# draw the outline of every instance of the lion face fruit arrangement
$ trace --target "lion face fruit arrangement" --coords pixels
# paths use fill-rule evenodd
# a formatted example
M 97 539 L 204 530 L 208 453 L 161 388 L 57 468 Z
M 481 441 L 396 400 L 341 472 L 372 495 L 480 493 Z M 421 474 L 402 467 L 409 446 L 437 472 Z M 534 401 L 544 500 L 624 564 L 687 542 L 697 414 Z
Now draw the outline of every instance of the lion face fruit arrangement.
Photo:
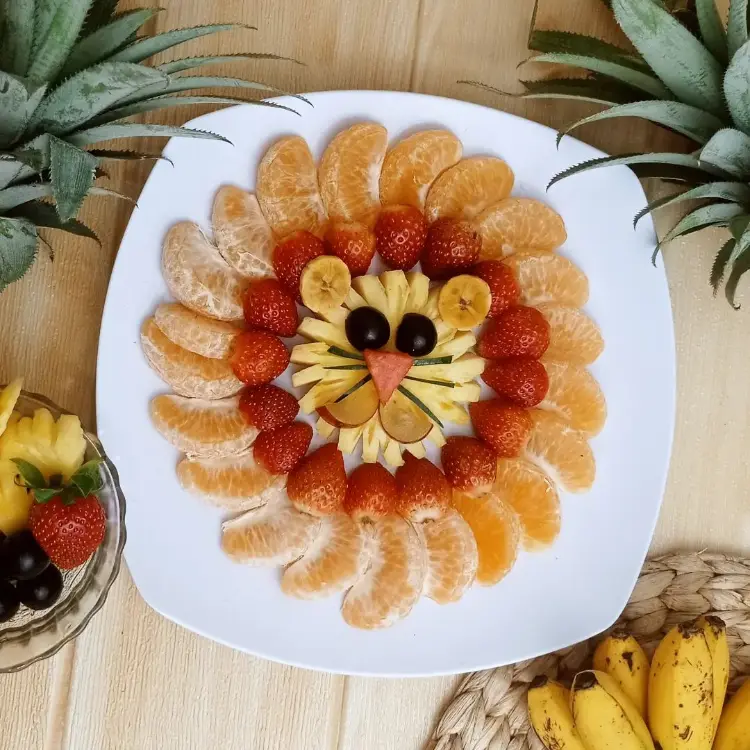
M 71 415 L 61 415 L 56 422 L 47 408 L 37 409 L 33 416 L 23 416 L 14 409 L 21 392 L 22 381 L 18 378 L 0 392 L 0 560 L 0 623 L 10 620 L 22 605 L 35 610 L 44 610 L 54 605 L 63 589 L 62 571 L 77 568 L 88 561 L 105 538 L 105 515 L 97 497 L 102 485 L 98 461 L 84 462 L 86 444 L 79 419 Z
M 730 700 L 726 700 L 729 682 L 730 654 L 724 621 L 717 617 L 704 615 L 693 622 L 674 626 L 659 643 L 650 661 L 636 639 L 626 633 L 616 631 L 602 641 L 594 653 L 592 669 L 576 674 L 569 689 L 560 683 L 540 676 L 531 684 L 528 695 L 529 718 L 539 738 L 548 750 L 608 750 L 612 748 L 639 750 L 747 750 L 750 746 L 750 680 L 745 681 Z
M 604 347 L 598 327 L 581 309 L 589 297 L 586 274 L 554 250 L 567 239 L 561 218 L 538 200 L 510 197 L 514 173 L 500 157 L 463 157 L 462 143 L 448 130 L 421 131 L 389 145 L 387 130 L 375 123 L 358 123 L 335 135 L 317 164 L 303 138 L 286 136 L 272 145 L 259 164 L 254 195 L 226 186 L 215 195 L 212 238 L 188 221 L 171 228 L 164 242 L 162 272 L 176 303 L 161 304 L 142 327 L 142 345 L 148 363 L 173 392 L 154 397 L 150 412 L 156 429 L 183 454 L 176 471 L 181 485 L 229 514 L 222 526 L 221 548 L 235 562 L 283 567 L 281 590 L 297 598 L 342 595 L 342 616 L 352 627 L 380 628 L 404 618 L 422 595 L 442 604 L 458 600 L 471 584 L 496 585 L 512 568 L 520 551 L 548 547 L 560 533 L 561 509 L 558 489 L 581 493 L 594 482 L 595 464 L 588 440 L 603 427 L 607 408 L 599 386 L 586 368 Z

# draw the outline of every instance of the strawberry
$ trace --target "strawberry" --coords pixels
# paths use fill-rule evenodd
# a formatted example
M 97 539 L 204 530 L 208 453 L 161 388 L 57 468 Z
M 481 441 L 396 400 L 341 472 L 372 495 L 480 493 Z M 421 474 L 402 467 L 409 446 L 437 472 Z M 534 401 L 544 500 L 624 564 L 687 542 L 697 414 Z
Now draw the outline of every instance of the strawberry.
M 463 436 L 453 436 L 448 438 L 441 452 L 441 460 L 446 477 L 451 486 L 460 490 L 480 490 L 489 486 L 495 481 L 497 461 L 495 456 L 488 446 L 481 441 L 473 437 Z
M 267 331 L 254 330 L 241 333 L 236 338 L 230 360 L 230 364 L 235 375 L 244 383 L 251 386 L 255 386 L 268 383 L 283 373 L 289 363 L 290 357 L 288 350 L 280 339 Z
M 398 491 L 396 481 L 392 475 L 380 463 L 363 463 L 355 469 L 349 477 L 347 490 L 344 502 L 344 510 L 358 520 L 374 520 L 395 511 L 398 504 Z
M 302 303 L 300 292 L 300 278 L 305 265 L 311 260 L 325 253 L 324 243 L 317 237 L 308 231 L 297 231 L 275 247 L 272 262 L 274 271 L 282 286 L 295 298 L 297 302 Z
M 287 482 L 287 494 L 292 503 L 301 510 L 316 516 L 326 515 L 342 511 L 347 488 L 347 478 L 342 454 L 335 443 L 327 443 L 314 452 L 304 457 L 290 473 Z
M 494 451 L 497 456 L 511 458 L 519 455 L 527 440 L 533 423 L 527 410 L 502 398 L 476 402 L 469 405 L 469 412 L 475 431 Z
M 350 223 L 336 222 L 329 229 L 325 238 L 326 245 L 329 253 L 343 260 L 349 269 L 352 277 L 366 274 L 374 256 L 376 248 L 376 242 L 375 235 L 365 225 L 354 222 Z
M 442 471 L 426 458 L 417 459 L 407 451 L 404 455 L 404 464 L 396 470 L 395 476 L 398 492 L 398 499 L 399 511 L 418 523 L 428 519 L 435 519 L 440 516 L 441 512 L 451 504 L 451 488 Z
M 424 248 L 428 230 L 428 225 L 422 213 L 416 207 L 403 205 L 391 205 L 383 208 L 377 221 L 374 231 L 377 243 L 377 250 L 384 262 L 389 268 L 406 271 L 412 268 L 419 262 Z
M 32 506 L 29 517 L 29 527 L 34 537 L 53 563 L 62 570 L 69 570 L 84 564 L 94 553 L 104 539 L 107 519 L 96 495 L 91 494 L 84 497 L 74 498 L 68 494 L 55 496 L 45 502 L 40 502 Z
M 549 379 L 544 365 L 538 360 L 522 357 L 492 361 L 488 363 L 482 375 L 483 381 L 499 395 L 520 406 L 527 407 L 534 407 L 543 401 L 549 388 Z
M 309 447 L 313 433 L 311 426 L 306 423 L 297 421 L 288 425 L 261 432 L 256 439 L 253 446 L 255 459 L 264 468 L 272 474 L 287 474 L 293 469 L 306 453 Z
M 498 359 L 523 356 L 538 359 L 543 355 L 549 345 L 550 337 L 550 327 L 542 314 L 534 308 L 523 306 L 515 306 L 505 310 L 499 317 L 489 321 L 480 335 L 476 348 L 477 354 L 488 359 Z
M 443 280 L 469 270 L 478 260 L 481 249 L 481 237 L 469 222 L 452 218 L 441 218 L 430 226 L 422 259 L 422 270 L 430 279 Z
M 266 330 L 279 336 L 290 337 L 295 335 L 299 321 L 295 300 L 288 293 L 278 280 L 271 278 L 264 278 L 251 280 L 243 298 L 243 304 L 245 320 L 250 326 Z
M 250 388 L 245 388 L 240 395 L 239 408 L 248 423 L 260 430 L 270 430 L 290 424 L 294 421 L 299 411 L 299 404 L 292 394 L 273 384 L 264 384 Z
M 488 318 L 496 318 L 506 309 L 518 303 L 520 292 L 520 288 L 513 272 L 507 265 L 500 261 L 494 260 L 487 260 L 479 263 L 471 269 L 471 273 L 485 281 L 490 286 L 492 300 Z

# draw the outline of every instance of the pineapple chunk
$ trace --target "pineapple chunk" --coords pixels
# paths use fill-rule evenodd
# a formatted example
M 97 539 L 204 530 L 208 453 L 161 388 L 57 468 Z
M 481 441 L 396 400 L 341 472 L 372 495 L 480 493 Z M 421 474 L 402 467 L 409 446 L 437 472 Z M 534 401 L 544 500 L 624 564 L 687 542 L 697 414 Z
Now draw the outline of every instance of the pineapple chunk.
M 294 387 L 298 387 L 319 381 L 325 377 L 327 370 L 321 365 L 317 364 L 303 369 L 296 372 L 292 375 L 292 384 Z
M 446 440 L 442 432 L 436 424 L 428 435 L 426 439 L 430 440 L 431 442 L 439 448 L 441 448 L 446 444 Z
M 404 460 L 402 456 L 399 443 L 388 437 L 383 452 L 384 459 L 387 464 L 392 467 L 398 467 L 404 464 Z
M 351 311 L 357 308 L 368 305 L 363 297 L 351 286 L 343 305 Z
M 33 494 L 15 482 L 18 472 L 17 467 L 8 459 L 0 459 L 0 531 L 7 535 L 13 534 L 26 526 L 30 509 L 33 503 Z
M 342 453 L 347 454 L 353 453 L 364 431 L 365 426 L 364 424 L 356 427 L 348 428 L 341 428 L 339 433 L 338 446 Z
M 440 345 L 452 340 L 458 332 L 456 328 L 449 326 L 446 322 L 441 319 L 437 319 L 434 323 L 436 328 L 437 338 L 437 345 Z
M 0 393 L 0 436 L 4 432 L 21 392 L 23 382 L 21 378 L 17 378 L 7 385 Z
M 376 309 L 388 318 L 389 314 L 389 305 L 385 290 L 379 279 L 374 276 L 358 276 L 352 282 L 352 286 L 364 299 L 366 304 Z
M 418 398 L 443 422 L 452 422 L 463 425 L 468 424 L 469 420 L 468 414 L 464 408 L 454 402 L 451 395 L 451 388 L 410 380 L 406 387 Z
M 416 442 L 418 443 L 405 444 L 404 448 L 416 458 L 422 458 L 426 457 L 426 450 L 423 442 Z M 436 425 L 433 429 L 437 429 Z
M 464 403 L 472 403 L 480 400 L 481 394 L 481 388 L 479 383 L 473 382 L 458 386 L 451 390 L 451 396 L 455 402 Z
M 331 424 L 321 417 L 317 420 L 316 425 L 316 430 L 323 438 L 327 439 L 333 435 L 337 428 Z
M 386 294 L 388 309 L 386 316 L 389 321 L 391 329 L 391 341 L 395 340 L 396 330 L 403 317 L 409 293 L 409 288 L 405 273 L 399 270 L 395 270 L 382 273 L 380 279 Z
M 443 344 L 438 344 L 430 355 L 432 357 L 437 357 L 451 355 L 455 357 L 461 356 L 476 343 L 476 338 L 472 332 L 461 332 L 449 341 Z
M 409 286 L 409 293 L 407 302 L 405 312 L 410 312 L 421 313 L 428 300 L 429 292 L 429 278 L 423 274 L 418 272 L 407 272 L 406 279 Z
M 311 317 L 306 317 L 300 324 L 298 328 L 298 333 L 303 336 L 314 341 L 324 342 L 330 346 L 336 346 L 346 351 L 355 352 L 355 350 L 349 342 L 345 334 L 344 330 L 326 321 L 316 319 Z
M 408 376 L 429 379 L 436 379 L 456 383 L 462 383 L 470 381 L 479 376 L 483 372 L 486 363 L 484 359 L 474 354 L 466 354 L 458 359 L 446 364 L 418 366 L 413 367 Z
M 325 367 L 331 367 L 351 365 L 359 363 L 354 359 L 340 356 L 329 352 L 329 344 L 322 342 L 316 342 L 312 343 L 297 345 L 292 349 L 291 358 L 292 363 L 304 365 L 322 365 Z M 364 367 L 364 361 L 360 362 Z
M 384 437 L 385 434 L 380 427 L 379 418 L 377 412 L 365 425 L 363 433 L 362 460 L 367 463 L 373 463 L 377 461 L 380 448 L 381 438 L 381 432 Z
M 440 316 L 438 306 L 438 298 L 442 285 L 439 285 L 432 288 L 429 293 L 428 298 L 423 308 L 422 313 L 434 321 L 436 321 Z
M 326 321 L 338 327 L 343 328 L 349 311 L 342 306 L 332 307 L 334 308 L 323 309 L 319 312 L 320 316 Z
M 326 371 L 326 377 L 311 388 L 299 401 L 300 408 L 305 413 L 310 414 L 318 408 L 334 401 L 345 393 L 366 375 L 366 371 Z

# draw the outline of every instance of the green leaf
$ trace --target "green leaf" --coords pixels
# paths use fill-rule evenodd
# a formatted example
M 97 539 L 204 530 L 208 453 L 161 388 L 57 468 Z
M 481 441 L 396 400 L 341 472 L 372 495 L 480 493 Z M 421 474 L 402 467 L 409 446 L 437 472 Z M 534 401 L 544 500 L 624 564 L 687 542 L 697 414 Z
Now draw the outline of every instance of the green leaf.
M 694 232 L 709 226 L 728 226 L 731 219 L 745 213 L 745 209 L 735 204 L 727 203 L 715 203 L 700 207 L 690 212 L 675 225 L 659 243 L 660 247 L 674 239 Z
M 729 229 L 735 239 L 739 241 L 750 223 L 750 215 L 736 217 L 729 222 Z
M 27 115 L 28 92 L 23 82 L 13 75 L 0 71 L 0 114 L 0 147 L 4 147 L 13 143 L 22 133 L 26 123 Z
M 98 236 L 84 223 L 76 219 L 62 223 L 53 205 L 46 202 L 28 202 L 9 212 L 11 216 L 23 218 L 28 220 L 38 227 L 55 229 L 78 236 L 94 240 L 101 246 L 101 242 Z
M 727 264 L 731 268 L 730 273 L 725 286 L 725 295 L 728 302 L 736 309 L 740 309 L 740 305 L 735 303 L 735 298 L 738 284 L 741 278 L 750 268 L 750 230 L 746 229 L 741 236 L 736 242 Z
M 255 28 L 239 24 L 214 24 L 209 25 L 173 30 L 139 39 L 113 55 L 110 59 L 114 61 L 131 62 L 139 62 L 182 43 L 204 36 L 240 28 Z
M 723 74 L 722 66 L 698 40 L 666 10 L 652 0 L 613 0 L 612 4 L 616 20 L 630 40 L 656 74 L 681 101 L 721 116 L 724 112 L 724 104 L 721 90 Z
M 50 171 L 54 197 L 58 214 L 63 224 L 76 216 L 84 199 L 91 190 L 94 182 L 97 159 L 87 152 L 65 141 L 52 137 L 50 141 Z
M 116 8 L 119 0 L 93 0 L 88 14 L 81 32 L 82 37 L 87 35 L 107 24 L 114 19 L 116 12 Z
M 8 187 L 0 191 L 0 213 L 5 213 L 25 203 L 52 196 L 52 187 L 50 183 L 38 183 L 40 184 L 22 185 Z
M 36 13 L 35 17 L 33 58 L 28 70 L 28 76 L 39 81 L 50 81 L 55 79 L 62 69 L 68 56 L 78 37 L 90 6 L 92 0 L 36 0 Z
M 434 422 L 440 427 L 442 428 L 443 424 L 438 418 L 421 399 L 402 385 L 398 385 L 398 390 L 418 407 Z
M 172 160 L 158 153 L 150 153 L 127 150 L 91 149 L 88 152 L 99 159 L 131 161 L 156 160 L 165 160 L 174 166 Z
M 134 137 L 189 137 L 216 140 L 231 143 L 225 137 L 211 132 L 188 128 L 157 124 L 119 123 L 99 126 L 78 131 L 66 136 L 66 141 L 80 147 L 114 139 Z
M 558 144 L 563 137 L 579 126 L 608 119 L 623 117 L 637 117 L 661 125 L 686 136 L 699 143 L 706 143 L 716 131 L 723 127 L 723 122 L 712 114 L 683 103 L 672 101 L 659 101 L 654 100 L 622 104 L 581 119 L 558 134 Z
M 13 158 L 7 154 L 3 154 L 0 158 L 0 190 L 14 181 L 25 166 L 21 161 Z
M 38 109 L 32 122 L 33 128 L 57 135 L 68 133 L 85 124 L 123 98 L 145 86 L 161 82 L 166 86 L 167 78 L 163 73 L 147 67 L 128 63 L 115 63 L 107 62 L 82 71 L 66 81 L 51 93 Z
M 573 99 L 603 104 L 620 104 L 642 100 L 642 95 L 630 87 L 603 76 L 592 75 L 586 78 L 559 78 L 536 81 L 520 81 L 527 91 L 517 96 L 522 98 L 561 99 Z
M 728 59 L 727 39 L 723 24 L 714 0 L 695 0 L 695 9 L 701 36 L 706 47 L 719 62 L 726 64 Z
M 106 59 L 128 42 L 141 26 L 163 9 L 157 8 L 146 8 L 133 10 L 125 13 L 81 39 L 73 48 L 66 62 L 62 72 L 62 76 L 68 76 L 84 68 Z
M 712 265 L 710 276 L 710 283 L 715 297 L 719 287 L 723 279 L 728 261 L 734 249 L 736 242 L 735 238 L 729 238 L 724 244 L 718 252 Z
M 155 66 L 160 70 L 168 74 L 173 74 L 193 69 L 207 65 L 230 63 L 245 59 L 266 59 L 292 62 L 301 65 L 303 64 L 295 59 L 269 53 L 238 53 L 227 55 L 199 56 L 179 59 Z
M 26 460 L 18 458 L 11 459 L 16 466 L 26 486 L 32 488 L 43 488 L 47 487 L 47 483 L 41 471 L 35 466 Z
M 730 61 L 736 53 L 748 40 L 749 33 L 748 24 L 748 0 L 730 0 L 727 27 L 727 40 Z
M 89 495 L 98 493 L 103 488 L 103 480 L 100 469 L 103 459 L 94 459 L 83 464 L 71 477 L 71 483 L 76 489 L 81 498 Z
M 735 177 L 741 178 L 750 175 L 750 137 L 735 129 L 727 128 L 717 132 L 700 152 L 699 158 L 700 164 L 708 163 Z
M 35 258 L 37 249 L 37 231 L 35 226 L 30 222 L 24 219 L 0 217 L 0 291 L 9 284 L 21 278 L 31 266 Z
M 750 87 L 748 83 L 750 79 L 750 40 L 740 48 L 734 55 L 727 69 L 724 79 L 724 92 L 729 110 L 735 125 L 746 133 L 750 133 Z
M 362 355 L 352 352 L 350 352 L 335 346 L 329 346 L 327 352 L 341 357 L 363 361 L 365 359 Z
M 53 498 L 60 495 L 64 492 L 63 488 L 38 488 L 33 490 L 33 492 L 36 502 L 43 504 L 47 503 Z
M 542 30 L 532 29 L 528 42 L 528 47 L 532 50 L 544 53 L 558 53 L 588 56 L 626 66 L 632 69 L 647 73 L 651 72 L 642 58 L 622 48 L 594 37 L 575 33 L 553 30 Z
M 0 28 L 2 28 L 2 45 L 0 45 L 0 69 L 19 76 L 26 76 L 33 47 L 34 31 L 35 0 L 6 0 L 0 11 Z

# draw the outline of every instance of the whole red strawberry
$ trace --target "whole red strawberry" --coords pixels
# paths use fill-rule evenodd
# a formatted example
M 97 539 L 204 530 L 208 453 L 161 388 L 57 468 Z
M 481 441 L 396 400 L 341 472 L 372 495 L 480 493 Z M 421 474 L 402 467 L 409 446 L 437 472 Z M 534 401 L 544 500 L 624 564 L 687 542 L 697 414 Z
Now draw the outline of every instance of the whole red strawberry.
M 433 280 L 443 280 L 467 271 L 477 262 L 481 249 L 481 237 L 469 222 L 453 218 L 441 218 L 430 226 L 421 262 L 423 272 Z
M 451 505 L 451 488 L 443 472 L 426 458 L 416 458 L 407 451 L 404 455 L 404 464 L 396 470 L 395 478 L 398 490 L 398 507 L 400 512 L 417 522 L 439 517 L 442 511 Z
M 303 422 L 294 422 L 288 425 L 274 429 L 261 432 L 256 439 L 253 446 L 255 459 L 264 468 L 272 474 L 287 474 L 293 469 L 306 453 L 309 447 L 313 433 L 311 426 Z
M 230 364 L 236 377 L 251 387 L 268 383 L 283 373 L 290 361 L 289 352 L 281 340 L 276 336 L 266 331 L 255 330 L 242 332 L 236 338 L 230 358 Z
M 357 520 L 375 520 L 396 510 L 398 502 L 398 491 L 395 478 L 380 463 L 363 463 L 355 469 L 349 477 L 347 490 L 343 508 Z
M 505 310 L 499 317 L 489 321 L 480 335 L 476 348 L 478 354 L 487 359 L 500 359 L 510 357 L 527 357 L 538 359 L 545 353 L 550 341 L 550 327 L 543 315 L 537 309 L 523 306 L 515 306 Z
M 299 404 L 292 394 L 273 384 L 265 384 L 254 387 L 244 389 L 240 395 L 239 408 L 249 424 L 260 430 L 269 430 L 293 423 L 299 411 Z
M 298 302 L 302 303 L 300 292 L 300 278 L 305 265 L 311 260 L 325 253 L 323 241 L 308 231 L 297 231 L 275 247 L 272 260 L 274 272 L 282 285 Z
M 301 460 L 290 473 L 287 482 L 287 495 L 294 505 L 307 513 L 318 516 L 342 512 L 347 486 L 347 478 L 342 454 L 335 443 L 327 443 Z
M 488 363 L 482 375 L 483 381 L 499 395 L 503 396 L 517 405 L 525 407 L 534 407 L 543 401 L 549 389 L 549 380 L 547 372 L 543 364 L 538 360 L 523 357 L 495 360 Z
M 470 417 L 476 433 L 492 448 L 497 456 L 510 458 L 518 456 L 525 445 L 533 425 L 531 418 L 527 410 L 504 399 L 498 398 L 490 400 L 477 402 L 470 404 L 469 409 Z
M 420 261 L 427 237 L 428 225 L 422 213 L 416 207 L 401 205 L 391 205 L 383 208 L 376 223 L 374 230 L 377 243 L 377 250 L 384 262 L 389 268 L 406 271 L 412 268 Z
M 487 260 L 479 263 L 471 269 L 471 273 L 485 281 L 490 286 L 492 300 L 488 318 L 496 318 L 506 309 L 518 303 L 520 292 L 520 288 L 513 272 L 507 265 L 500 261 L 494 260 Z
M 74 498 L 69 494 L 55 496 L 46 502 L 33 504 L 29 517 L 29 527 L 34 537 L 53 563 L 63 570 L 69 570 L 84 564 L 94 553 L 104 539 L 106 528 L 105 515 L 97 497 L 93 495 L 78 498 Z
M 478 490 L 488 487 L 494 482 L 496 474 L 497 460 L 491 449 L 480 440 L 466 436 L 453 436 L 448 438 L 441 452 L 441 460 L 446 477 L 451 486 L 460 490 Z
M 349 269 L 352 277 L 366 274 L 374 256 L 376 248 L 375 234 L 364 225 L 356 222 L 348 223 L 336 222 L 331 225 L 326 235 L 325 240 L 329 253 L 343 260 Z
M 299 321 L 297 309 L 295 301 L 277 279 L 269 278 L 251 280 L 243 298 L 243 304 L 245 319 L 250 326 L 266 330 L 279 336 L 290 337 L 295 335 Z

